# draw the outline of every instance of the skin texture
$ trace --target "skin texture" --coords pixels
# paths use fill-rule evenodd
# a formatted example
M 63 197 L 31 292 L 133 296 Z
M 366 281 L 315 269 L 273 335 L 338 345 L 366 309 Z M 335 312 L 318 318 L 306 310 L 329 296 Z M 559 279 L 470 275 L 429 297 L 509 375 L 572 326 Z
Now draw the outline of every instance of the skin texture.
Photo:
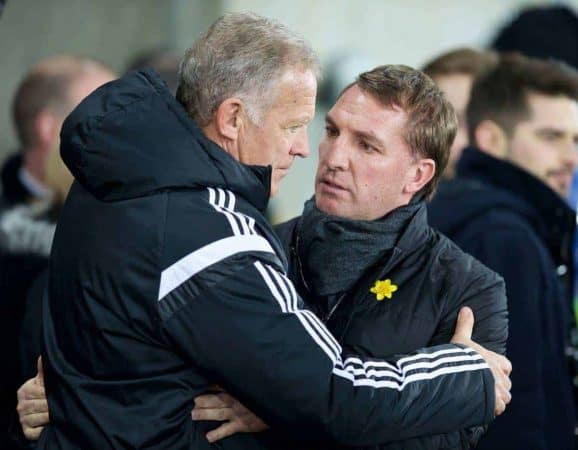
M 342 95 L 326 116 L 326 132 L 319 146 L 319 163 L 315 183 L 316 202 L 319 209 L 329 214 L 356 220 L 372 220 L 382 217 L 392 210 L 409 202 L 414 194 L 430 181 L 435 171 L 434 160 L 422 158 L 414 158 L 402 135 L 407 119 L 406 113 L 398 107 L 386 108 L 375 98 L 362 90 L 357 86 L 353 86 Z
M 204 130 L 206 135 L 242 163 L 250 165 L 272 166 L 271 196 L 277 193 L 281 180 L 288 172 L 296 156 L 306 157 L 310 154 L 307 136 L 307 126 L 314 116 L 317 83 L 314 74 L 309 71 L 290 70 L 281 76 L 273 93 L 275 99 L 267 110 L 262 112 L 259 123 L 255 123 L 248 117 L 246 106 L 242 100 L 234 98 L 225 100 L 218 109 L 214 119 Z
M 578 163 L 578 103 L 566 97 L 552 97 L 530 92 L 527 99 L 531 114 L 529 119 L 521 122 L 514 128 L 506 158 L 517 165 L 534 175 L 565 198 L 568 194 L 574 171 Z
M 437 76 L 434 80 L 440 89 L 454 108 L 458 121 L 458 128 L 456 136 L 450 149 L 450 153 L 447 166 L 442 176 L 446 179 L 454 178 L 456 165 L 464 148 L 469 144 L 466 120 L 466 110 L 469 100 L 473 79 L 472 75 L 456 73 L 452 74 Z

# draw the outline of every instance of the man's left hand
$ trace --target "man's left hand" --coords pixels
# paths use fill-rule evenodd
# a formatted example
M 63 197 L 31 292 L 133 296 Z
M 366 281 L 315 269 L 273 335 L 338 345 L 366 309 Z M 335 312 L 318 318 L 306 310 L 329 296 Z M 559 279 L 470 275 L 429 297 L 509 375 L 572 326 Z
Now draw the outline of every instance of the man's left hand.
M 211 443 L 240 432 L 260 432 L 270 428 L 263 421 L 234 398 L 225 392 L 221 392 L 216 394 L 205 394 L 195 398 L 195 407 L 191 413 L 192 419 L 196 421 L 224 421 L 224 423 L 214 430 L 210 431 L 206 436 L 207 440 Z

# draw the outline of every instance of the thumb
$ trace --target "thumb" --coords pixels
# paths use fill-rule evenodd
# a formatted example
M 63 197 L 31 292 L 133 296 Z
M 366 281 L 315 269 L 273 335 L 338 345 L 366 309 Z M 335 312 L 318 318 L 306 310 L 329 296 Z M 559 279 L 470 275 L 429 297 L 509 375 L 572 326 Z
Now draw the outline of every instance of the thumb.
M 464 307 L 460 310 L 456 324 L 455 332 L 451 342 L 461 342 L 471 340 L 473 330 L 474 322 L 474 318 L 473 311 L 468 307 Z
M 42 358 L 43 357 L 39 356 L 37 362 L 37 369 L 38 373 L 37 374 L 37 378 L 39 382 L 43 387 L 44 385 L 44 373 L 42 361 Z

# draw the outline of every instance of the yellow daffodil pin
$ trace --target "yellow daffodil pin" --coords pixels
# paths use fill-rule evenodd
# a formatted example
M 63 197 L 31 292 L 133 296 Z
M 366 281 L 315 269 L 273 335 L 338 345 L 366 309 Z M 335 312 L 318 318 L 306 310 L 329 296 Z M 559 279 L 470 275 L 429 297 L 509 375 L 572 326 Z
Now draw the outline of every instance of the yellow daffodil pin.
M 380 280 L 376 281 L 374 285 L 370 290 L 372 293 L 376 294 L 377 301 L 381 301 L 385 298 L 391 299 L 394 292 L 398 290 L 398 286 L 392 283 L 390 279 Z

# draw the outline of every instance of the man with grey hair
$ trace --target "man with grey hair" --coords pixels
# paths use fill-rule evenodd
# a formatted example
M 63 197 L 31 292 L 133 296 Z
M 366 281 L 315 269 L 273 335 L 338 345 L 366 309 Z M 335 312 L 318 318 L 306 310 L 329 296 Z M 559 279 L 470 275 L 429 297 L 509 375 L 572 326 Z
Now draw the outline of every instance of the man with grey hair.
M 217 20 L 184 57 L 176 101 L 153 73 L 145 71 L 122 78 L 91 95 L 66 120 L 62 133 L 61 154 L 76 178 L 59 223 L 51 258 L 49 292 L 45 304 L 43 353 L 51 421 L 40 438 L 40 448 L 211 448 L 205 436 L 214 423 L 190 421 L 193 399 L 217 382 L 277 429 L 297 430 L 302 440 L 330 439 L 347 445 L 366 445 L 486 423 L 502 411 L 509 400 L 502 359 L 464 338 L 460 345 L 442 345 L 382 361 L 346 354 L 324 326 L 302 303 L 286 274 L 287 262 L 281 245 L 262 215 L 270 194 L 274 194 L 295 156 L 308 155 L 306 126 L 314 115 L 317 61 L 309 46 L 283 26 L 257 16 L 236 13 Z M 238 434 L 220 443 L 220 448 L 274 448 L 273 435 L 263 434 Z

